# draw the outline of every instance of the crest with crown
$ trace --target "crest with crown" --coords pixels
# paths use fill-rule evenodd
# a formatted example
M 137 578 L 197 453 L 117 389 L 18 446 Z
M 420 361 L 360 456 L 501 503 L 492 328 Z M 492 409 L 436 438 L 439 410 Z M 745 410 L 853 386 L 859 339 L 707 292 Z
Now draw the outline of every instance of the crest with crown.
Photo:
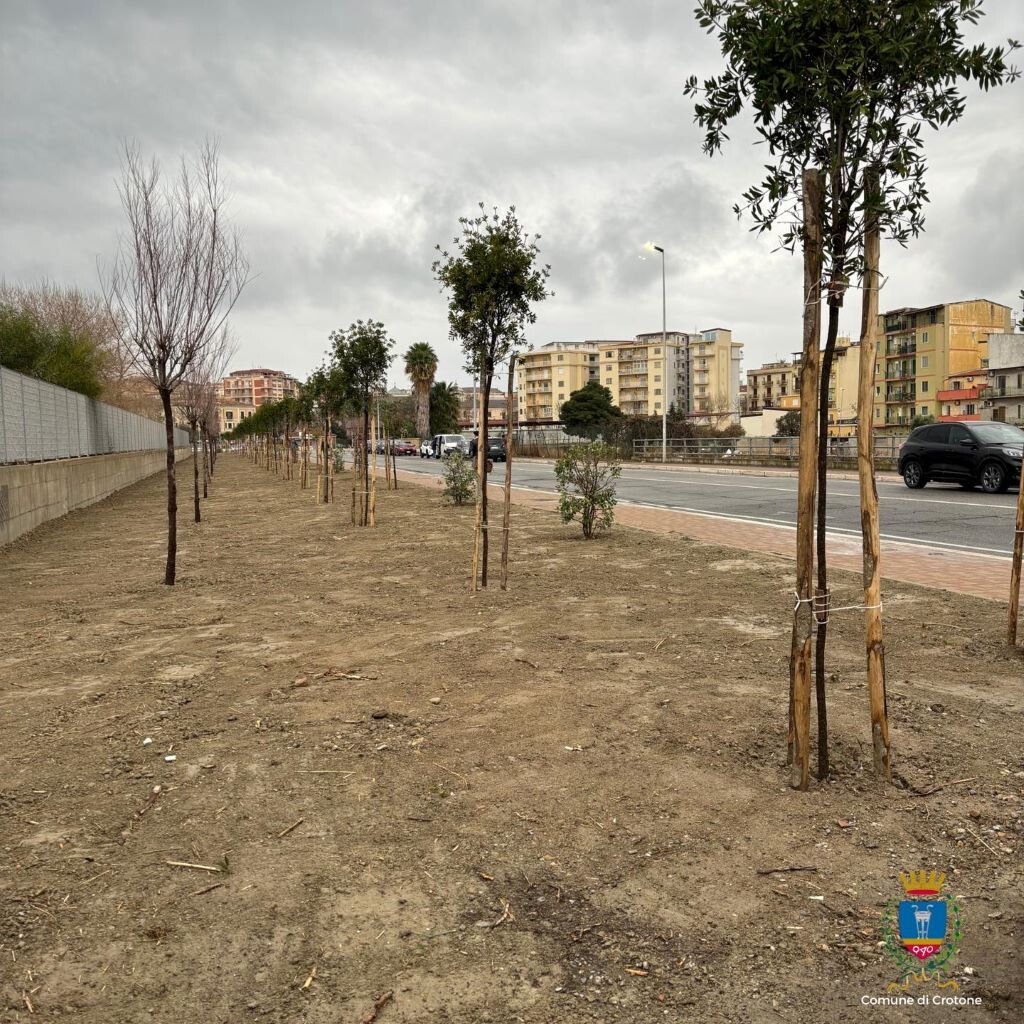
M 900 881 L 908 897 L 920 897 L 937 898 L 941 890 L 946 878 L 945 874 L 934 870 L 927 872 L 922 869 L 900 874 Z

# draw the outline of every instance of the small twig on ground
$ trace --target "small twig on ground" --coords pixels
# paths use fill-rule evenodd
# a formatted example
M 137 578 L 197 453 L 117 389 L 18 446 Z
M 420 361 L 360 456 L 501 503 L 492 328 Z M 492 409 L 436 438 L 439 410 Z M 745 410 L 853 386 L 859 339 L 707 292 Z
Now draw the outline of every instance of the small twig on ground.
M 481 921 L 477 922 L 477 927 L 495 928 L 507 921 L 511 921 L 515 920 L 510 904 L 507 900 L 501 899 L 502 908 L 502 912 L 500 916 L 492 922 Z
M 539 666 L 533 662 L 529 660 L 524 658 L 516 657 L 514 660 L 517 662 L 522 663 L 534 669 L 535 670 L 539 670 Z
M 148 810 L 152 808 L 162 791 L 161 785 L 155 785 L 150 792 L 144 804 L 140 809 L 136 811 L 136 816 L 140 818 L 146 814 Z
M 442 764 L 438 762 L 432 762 L 437 766 L 457 777 L 464 780 L 468 780 L 466 776 L 453 770 Z
M 307 977 L 301 987 L 304 990 L 308 990 L 317 976 L 317 968 L 315 964 L 311 969 Z
M 357 773 L 352 771 L 334 770 L 321 769 L 317 770 L 295 770 L 295 773 L 304 774 L 337 774 L 345 776 L 351 776 Z
M 806 872 L 817 872 L 819 868 L 812 866 L 787 866 L 783 867 L 770 869 L 757 869 L 756 874 L 761 876 L 770 875 L 777 873 Z
M 994 856 L 999 857 L 1000 855 L 997 850 L 996 850 L 978 834 L 975 830 L 965 823 L 966 830 L 982 845 L 991 852 Z
M 22 992 L 22 998 L 29 1013 L 34 1015 L 35 1011 L 34 1006 L 27 992 Z
M 389 990 L 380 996 L 375 1002 L 372 1009 L 362 1018 L 361 1024 L 373 1024 L 382 1008 L 393 999 L 393 991 Z
M 164 864 L 171 866 L 197 870 L 201 870 L 214 873 L 222 873 L 224 869 L 218 866 L 212 866 L 189 862 L 175 861 L 167 860 Z
M 944 789 L 970 782 L 976 781 L 977 777 L 969 777 L 958 779 L 936 785 L 926 789 L 920 789 L 916 787 L 911 787 L 914 795 L 923 797 L 931 795 Z
M 282 838 L 290 833 L 305 821 L 304 817 L 299 819 L 278 833 L 276 838 Z
M 662 646 L 666 643 L 669 638 L 668 635 L 657 642 L 653 649 L 655 653 L 660 650 Z
M 193 892 L 188 895 L 195 896 L 203 895 L 220 888 L 224 887 L 224 883 L 216 883 L 214 884 Z

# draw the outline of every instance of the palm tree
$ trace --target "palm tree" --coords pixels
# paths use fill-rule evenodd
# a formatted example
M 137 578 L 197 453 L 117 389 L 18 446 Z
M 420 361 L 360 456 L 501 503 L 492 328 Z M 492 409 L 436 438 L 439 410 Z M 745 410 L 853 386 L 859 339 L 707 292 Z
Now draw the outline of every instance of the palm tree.
M 430 430 L 430 393 L 438 363 L 436 352 L 428 342 L 412 344 L 405 354 L 405 371 L 412 382 L 415 401 L 417 432 L 422 439 L 428 437 Z

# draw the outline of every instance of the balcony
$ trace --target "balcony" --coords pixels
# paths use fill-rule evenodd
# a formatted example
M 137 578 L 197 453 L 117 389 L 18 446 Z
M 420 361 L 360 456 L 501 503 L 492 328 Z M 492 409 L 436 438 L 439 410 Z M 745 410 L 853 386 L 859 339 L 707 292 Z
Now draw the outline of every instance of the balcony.
M 887 404 L 909 404 L 917 401 L 916 389 L 891 389 L 886 393 L 885 400 Z
M 980 397 L 993 400 L 1004 399 L 1019 399 L 1024 398 L 1024 387 L 1011 387 L 1009 386 L 1002 388 L 998 386 L 991 386 L 980 389 Z
M 916 353 L 916 342 L 901 342 L 899 343 L 891 343 L 886 349 L 886 357 L 894 357 Z

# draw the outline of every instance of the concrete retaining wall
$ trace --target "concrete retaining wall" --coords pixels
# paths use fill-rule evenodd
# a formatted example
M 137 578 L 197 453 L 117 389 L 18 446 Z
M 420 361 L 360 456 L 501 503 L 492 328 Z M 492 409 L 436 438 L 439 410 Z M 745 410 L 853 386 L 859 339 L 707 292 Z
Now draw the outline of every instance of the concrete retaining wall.
M 166 469 L 166 453 L 162 451 L 146 451 L 91 456 L 25 464 L 0 465 L 0 546 L 7 544 L 43 523 L 102 500 L 118 490 Z M 183 489 L 187 498 L 191 493 L 191 450 L 185 447 L 177 451 L 177 460 L 190 468 L 187 477 L 179 476 L 179 505 Z

